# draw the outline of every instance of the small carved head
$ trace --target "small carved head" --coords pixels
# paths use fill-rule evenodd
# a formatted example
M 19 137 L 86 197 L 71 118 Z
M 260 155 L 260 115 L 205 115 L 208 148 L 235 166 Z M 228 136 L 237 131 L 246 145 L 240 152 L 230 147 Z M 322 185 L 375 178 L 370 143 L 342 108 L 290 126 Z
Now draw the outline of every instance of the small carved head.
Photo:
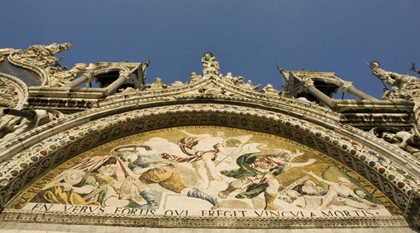
M 214 57 L 212 53 L 208 51 L 206 52 L 205 52 L 203 56 L 205 60 L 209 61 L 212 57 Z
M 380 63 L 377 61 L 373 61 L 369 63 L 369 64 L 372 69 L 376 68 L 380 68 Z

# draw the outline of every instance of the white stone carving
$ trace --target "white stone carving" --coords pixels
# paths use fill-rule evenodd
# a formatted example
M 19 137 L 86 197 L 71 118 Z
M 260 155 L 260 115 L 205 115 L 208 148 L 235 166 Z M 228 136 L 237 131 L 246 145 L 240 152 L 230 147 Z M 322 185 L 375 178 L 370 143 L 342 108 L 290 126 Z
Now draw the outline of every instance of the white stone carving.
M 15 52 L 13 55 L 14 59 L 18 60 L 19 62 L 26 63 L 40 67 L 55 66 L 59 65 L 59 60 L 55 56 L 56 53 L 62 52 L 71 48 L 71 44 L 67 42 L 62 44 L 54 43 L 47 45 L 35 45 L 31 46 L 26 50 Z
M 33 114 L 34 117 L 30 119 L 22 116 L 20 121 L 13 124 L 12 122 L 7 123 L 0 126 L 0 144 L 6 142 L 11 139 L 15 138 L 15 137 L 24 133 L 39 126 L 64 116 L 63 114 L 57 111 L 52 111 L 48 112 L 44 110 L 23 111 L 17 110 L 19 112 L 25 113 L 29 115 Z M 11 111 L 15 109 L 5 109 L 11 112 Z M 3 113 L 3 108 L 2 111 Z
M 420 159 L 420 138 L 414 126 L 410 132 L 396 129 L 383 129 L 379 127 L 378 128 L 374 128 L 370 130 L 372 134 L 398 147 L 399 148 L 404 150 L 411 154 L 414 158 Z
M 45 69 L 48 73 L 50 76 L 50 82 L 49 86 L 54 87 L 58 87 L 63 86 L 68 83 L 72 81 L 74 79 L 80 74 L 84 71 L 85 71 L 87 67 L 86 64 L 82 63 L 76 63 L 73 68 L 72 68 L 68 71 L 66 67 L 48 67 Z
M 261 86 L 260 84 L 253 86 L 255 85 L 253 85 L 251 80 L 248 80 L 247 83 L 245 83 L 240 85 L 238 85 L 242 88 L 254 91 L 258 90 Z
M 184 83 L 180 81 L 176 81 L 174 82 L 167 87 L 177 87 L 185 85 L 184 84 Z
M 155 80 L 152 84 L 148 84 L 144 87 L 147 89 L 153 90 L 157 90 L 167 88 L 167 85 L 165 85 L 160 77 L 155 78 Z
M 280 94 L 280 90 L 279 92 L 278 90 L 274 88 L 272 84 L 267 84 L 260 92 L 266 95 L 272 95 L 277 96 Z
M 192 72 L 190 76 L 189 84 L 190 82 L 190 84 L 198 82 L 202 77 L 199 75 L 198 75 L 194 72 Z
M 376 61 L 372 61 L 374 62 L 369 63 L 369 65 L 372 70 L 372 74 L 377 77 L 382 81 L 394 87 L 396 87 L 400 89 L 404 89 L 408 83 L 416 83 L 420 81 L 417 77 L 408 75 L 403 75 L 398 73 L 387 71 L 381 68 L 380 67 L 380 63 Z
M 243 85 L 244 83 L 244 78 L 241 76 L 233 76 L 231 72 L 227 72 L 229 73 L 225 76 L 225 79 L 230 81 L 233 85 L 238 86 Z
M 211 52 L 206 52 L 201 60 L 204 68 L 203 69 L 203 75 L 214 75 L 219 76 L 220 74 L 220 67 L 218 62 Z

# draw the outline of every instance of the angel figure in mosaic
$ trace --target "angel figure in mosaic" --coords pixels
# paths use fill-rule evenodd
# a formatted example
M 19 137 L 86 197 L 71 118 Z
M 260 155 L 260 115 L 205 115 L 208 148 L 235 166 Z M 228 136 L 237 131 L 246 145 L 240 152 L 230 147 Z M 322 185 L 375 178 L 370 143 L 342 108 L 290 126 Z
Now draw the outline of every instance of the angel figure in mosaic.
M 275 200 L 278 194 L 278 189 L 280 188 L 280 184 L 276 178 L 276 176 L 283 174 L 290 168 L 295 167 L 303 167 L 314 163 L 317 159 L 310 159 L 306 162 L 302 163 L 292 163 L 293 158 L 304 154 L 298 150 L 293 153 L 287 150 L 279 150 L 272 154 L 252 153 L 244 154 L 237 158 L 236 162 L 239 168 L 234 170 L 224 170 L 220 172 L 225 176 L 237 179 L 229 183 L 227 188 L 219 193 L 219 197 L 224 199 L 228 197 L 230 193 L 239 189 L 245 189 L 245 191 L 241 192 L 234 197 L 239 198 L 253 198 L 263 193 L 265 198 L 265 210 L 277 210 L 278 208 L 274 203 Z
M 360 209 L 368 209 L 376 206 L 376 204 L 369 201 L 365 199 L 366 193 L 362 190 L 354 190 L 350 188 L 351 184 L 350 180 L 344 177 L 339 177 L 337 182 L 333 182 L 322 178 L 315 174 L 311 170 L 306 174 L 310 175 L 320 182 L 327 184 L 329 188 L 327 192 L 323 197 L 321 205 L 316 210 L 321 210 L 327 208 L 331 205 L 344 205 L 349 206 Z
M 231 155 L 232 148 L 235 151 L 246 143 L 251 136 L 225 138 L 225 134 L 222 132 L 215 132 L 208 134 L 193 134 L 189 133 L 184 130 L 180 131 L 188 136 L 180 139 L 177 143 L 184 155 L 180 156 L 163 152 L 160 156 L 165 159 L 181 163 L 187 162 L 195 165 L 196 172 L 199 176 L 199 181 L 198 186 L 205 189 L 209 187 L 211 180 L 221 181 L 224 178 L 218 174 L 216 170 L 216 166 L 215 161 L 221 153 L 225 156 L 222 160 Z

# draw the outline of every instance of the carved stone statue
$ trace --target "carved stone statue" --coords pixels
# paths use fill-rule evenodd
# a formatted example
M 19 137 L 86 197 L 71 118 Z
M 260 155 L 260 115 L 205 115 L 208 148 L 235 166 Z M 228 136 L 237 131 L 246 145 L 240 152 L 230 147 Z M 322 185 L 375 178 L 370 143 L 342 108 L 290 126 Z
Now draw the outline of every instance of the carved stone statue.
M 0 119 L 4 115 L 10 115 L 15 116 L 22 119 L 19 121 L 0 121 L 0 143 L 7 141 L 19 135 L 37 127 L 44 124 L 49 122 L 49 121 L 57 119 L 65 116 L 60 112 L 52 110 L 48 111 L 44 110 L 38 110 L 26 111 L 4 108 L 6 109 L 1 109 L 3 114 L 0 114 Z
M 185 84 L 180 81 L 176 81 L 174 82 L 167 87 L 177 87 L 182 86 Z
M 275 96 L 279 95 L 280 91 L 279 91 L 272 86 L 271 84 L 266 84 L 268 85 L 264 87 L 260 92 L 266 95 L 270 95 Z
M 261 86 L 260 84 L 253 86 L 255 85 L 253 85 L 251 80 L 248 80 L 247 83 L 239 85 L 242 88 L 255 91 L 258 90 Z
M 226 76 L 225 75 L 225 79 L 231 81 L 232 84 L 236 86 L 240 86 L 244 84 L 244 78 L 241 76 L 233 76 L 231 72 L 228 72 Z
M 59 61 L 55 56 L 55 54 L 69 49 L 71 48 L 71 44 L 67 42 L 61 44 L 55 43 L 48 45 L 35 45 L 31 46 L 26 50 L 21 51 L 13 53 L 13 57 L 20 62 L 25 63 L 29 63 L 29 64 L 41 67 L 53 66 L 57 66 Z
M 219 76 L 220 74 L 220 67 L 218 62 L 211 52 L 206 52 L 201 60 L 204 68 L 203 69 L 203 75 L 214 75 Z
M 418 82 L 420 81 L 417 77 L 406 75 L 404 75 L 384 70 L 384 69 L 380 68 L 380 63 L 376 61 L 373 61 L 369 63 L 369 65 L 372 70 L 372 74 L 377 77 L 381 80 L 388 84 L 392 86 L 400 89 L 404 89 L 405 85 L 409 83 L 413 83 Z
M 167 85 L 164 84 L 161 78 L 157 77 L 154 82 L 155 83 L 149 84 L 148 83 L 145 87 L 145 88 L 153 90 L 157 90 L 167 88 Z
M 189 83 L 191 84 L 197 82 L 201 79 L 201 76 L 198 75 L 194 72 L 192 72 L 190 76 L 190 78 Z
M 50 86 L 53 87 L 58 87 L 63 86 L 71 81 L 75 78 L 81 73 L 86 70 L 87 66 L 86 64 L 82 63 L 78 63 L 74 65 L 74 67 L 69 70 L 68 71 L 66 67 L 47 67 L 46 69 L 47 71 L 50 75 Z
M 207 85 L 199 89 L 198 92 L 203 94 L 210 95 L 218 95 L 233 96 L 234 94 L 227 91 L 225 89 L 218 86 L 213 83 L 208 85 Z
M 228 79 L 234 79 L 234 77 L 231 72 L 228 72 L 226 76 L 223 78 Z
M 377 137 L 381 138 L 386 141 L 412 154 L 415 158 L 420 159 L 420 138 L 415 127 L 412 128 L 411 132 L 406 131 L 394 128 L 387 129 L 380 127 L 376 127 L 378 128 L 374 128 L 369 132 Z

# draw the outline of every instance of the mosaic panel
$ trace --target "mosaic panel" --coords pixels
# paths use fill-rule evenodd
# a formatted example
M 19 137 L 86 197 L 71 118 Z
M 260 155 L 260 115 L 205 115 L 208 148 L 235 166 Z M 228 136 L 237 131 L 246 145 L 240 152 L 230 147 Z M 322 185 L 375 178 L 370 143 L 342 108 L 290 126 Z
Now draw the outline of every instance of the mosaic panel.
M 158 216 L 232 218 L 260 218 L 264 219 L 293 218 L 366 218 L 400 215 L 399 209 L 379 190 L 356 172 L 334 159 L 312 148 L 282 137 L 264 133 L 225 127 L 209 126 L 186 126 L 168 128 L 141 133 L 111 141 L 71 158 L 39 178 L 23 191 L 6 208 L 32 212 L 60 212 L 76 214 L 101 214 L 151 217 Z M 58 156 L 42 158 L 38 169 L 46 170 Z M 115 128 L 105 134 L 109 136 L 121 131 Z M 305 141 L 316 143 L 307 135 Z M 70 153 L 74 152 L 69 145 Z
M 254 131 L 265 132 L 283 137 L 293 139 L 289 143 L 305 144 L 310 148 L 314 148 L 330 156 L 363 175 L 372 183 L 376 185 L 403 210 L 407 205 L 407 201 L 411 191 L 411 186 L 417 185 L 417 181 L 406 172 L 400 169 L 376 152 L 365 148 L 359 144 L 330 130 L 313 124 L 303 120 L 277 113 L 263 110 L 237 106 L 213 104 L 187 104 L 181 105 L 169 106 L 138 110 L 99 119 L 58 134 L 33 146 L 26 150 L 14 156 L 13 160 L 9 160 L 0 164 L 1 174 L 0 180 L 1 194 L 1 203 L 5 204 L 31 182 L 45 173 L 48 169 L 74 156 L 95 146 L 130 134 L 149 131 L 154 129 L 185 125 L 219 125 L 247 129 Z M 387 187 L 383 185 L 384 181 L 388 181 Z

